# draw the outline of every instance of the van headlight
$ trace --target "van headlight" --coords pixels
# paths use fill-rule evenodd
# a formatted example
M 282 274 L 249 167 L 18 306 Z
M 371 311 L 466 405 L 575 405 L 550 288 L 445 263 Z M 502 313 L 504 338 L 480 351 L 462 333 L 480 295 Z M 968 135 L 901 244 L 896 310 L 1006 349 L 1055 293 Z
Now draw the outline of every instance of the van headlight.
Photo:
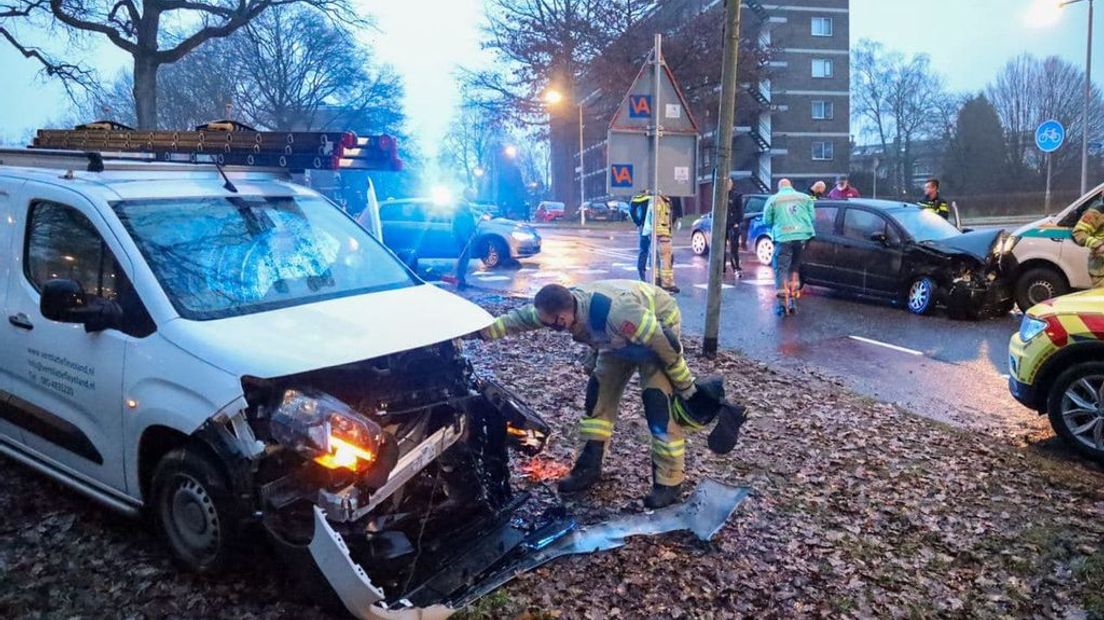
M 1019 335 L 1022 342 L 1027 343 L 1045 330 L 1048 322 L 1028 315 L 1024 315 L 1020 326 Z
M 344 468 L 357 473 L 365 472 L 379 460 L 385 438 L 383 429 L 374 421 L 354 411 L 338 399 L 324 393 L 309 393 L 289 388 L 284 394 L 281 403 L 271 417 L 271 432 L 274 439 L 284 446 L 328 469 Z

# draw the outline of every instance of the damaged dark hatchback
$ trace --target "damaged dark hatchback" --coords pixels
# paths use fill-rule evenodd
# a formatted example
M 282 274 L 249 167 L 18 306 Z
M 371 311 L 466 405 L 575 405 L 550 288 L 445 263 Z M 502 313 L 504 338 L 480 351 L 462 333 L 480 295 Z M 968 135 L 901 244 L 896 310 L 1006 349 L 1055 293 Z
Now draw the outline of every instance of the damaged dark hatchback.
M 809 284 L 834 288 L 861 295 L 885 298 L 900 303 L 914 314 L 928 314 L 943 305 L 951 318 L 976 319 L 1008 313 L 1014 304 L 1011 278 L 1015 271 L 1015 260 L 1011 253 L 1013 239 L 1001 229 L 961 232 L 941 217 L 914 204 L 866 199 L 843 201 L 817 201 L 816 206 L 816 237 L 807 244 L 801 268 L 802 281 Z

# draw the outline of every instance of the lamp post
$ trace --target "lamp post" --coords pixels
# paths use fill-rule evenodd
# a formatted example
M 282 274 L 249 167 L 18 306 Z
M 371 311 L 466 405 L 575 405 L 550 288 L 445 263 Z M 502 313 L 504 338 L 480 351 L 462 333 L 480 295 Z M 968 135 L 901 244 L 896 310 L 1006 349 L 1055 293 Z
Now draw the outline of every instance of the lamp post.
M 1089 117 L 1091 94 L 1092 39 L 1093 35 L 1094 0 L 1062 0 L 1057 6 L 1062 7 L 1088 1 L 1087 39 L 1084 92 L 1081 161 L 1081 194 L 1086 193 L 1088 188 L 1088 147 Z
M 585 172 L 584 159 L 584 127 L 583 110 L 582 101 L 576 101 L 578 129 L 579 188 L 580 194 L 580 212 L 581 222 L 585 225 L 585 213 L 583 209 L 585 202 L 585 180 L 584 176 Z M 564 97 L 559 91 L 553 89 L 546 92 L 544 96 L 544 100 L 548 105 L 553 106 L 557 105 L 563 101 Z

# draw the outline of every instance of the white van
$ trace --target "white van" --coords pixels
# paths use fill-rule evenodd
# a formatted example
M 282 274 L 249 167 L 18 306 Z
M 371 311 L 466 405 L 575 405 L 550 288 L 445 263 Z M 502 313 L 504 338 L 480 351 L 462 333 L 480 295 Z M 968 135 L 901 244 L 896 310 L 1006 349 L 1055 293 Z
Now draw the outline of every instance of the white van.
M 490 324 L 492 317 L 474 304 L 422 281 L 342 210 L 317 193 L 274 174 L 183 164 L 100 163 L 104 171 L 86 172 L 87 154 L 41 153 L 34 167 L 12 166 L 27 153 L 0 149 L 0 337 L 0 452 L 124 513 L 147 512 L 161 528 L 174 556 L 186 567 L 200 572 L 217 569 L 250 530 L 264 531 L 290 563 L 310 568 L 357 617 L 387 617 L 398 608 L 442 602 L 419 585 L 473 549 L 482 526 L 502 523 L 519 502 L 510 493 L 507 448 L 540 451 L 548 429 L 531 411 L 492 382 L 476 378 L 458 339 Z
M 1057 214 L 1045 217 L 1020 228 L 1013 233 L 1013 254 L 1018 263 L 1015 291 L 1017 305 L 1023 311 L 1045 300 L 1063 295 L 1071 291 L 1091 288 L 1091 281 L 1088 274 L 1088 250 L 1072 241 L 1072 230 L 1083 213 L 1092 204 L 1099 206 L 1104 202 L 1104 184 L 1101 184 L 1076 200 Z

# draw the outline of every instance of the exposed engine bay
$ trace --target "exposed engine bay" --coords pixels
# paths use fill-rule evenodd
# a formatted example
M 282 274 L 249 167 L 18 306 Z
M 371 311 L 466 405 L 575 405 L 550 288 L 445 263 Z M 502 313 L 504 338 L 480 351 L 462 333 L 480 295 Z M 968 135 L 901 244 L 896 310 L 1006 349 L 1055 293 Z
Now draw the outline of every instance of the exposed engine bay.
M 447 342 L 352 364 L 273 379 L 244 378 L 248 425 L 264 448 L 252 462 L 253 501 L 265 529 L 295 571 L 311 565 L 310 548 L 318 533 L 320 514 L 330 532 L 344 542 L 350 556 L 380 595 L 383 605 L 427 605 L 448 599 L 472 584 L 482 571 L 517 546 L 530 531 L 509 526 L 514 512 L 528 498 L 511 490 L 508 449 L 534 454 L 541 451 L 551 430 L 535 413 L 494 382 L 476 378 L 457 341 Z M 326 585 L 319 575 L 302 575 L 321 590 Z M 459 573 L 441 569 L 459 563 L 468 567 Z M 479 547 L 489 535 L 496 541 L 489 549 Z

